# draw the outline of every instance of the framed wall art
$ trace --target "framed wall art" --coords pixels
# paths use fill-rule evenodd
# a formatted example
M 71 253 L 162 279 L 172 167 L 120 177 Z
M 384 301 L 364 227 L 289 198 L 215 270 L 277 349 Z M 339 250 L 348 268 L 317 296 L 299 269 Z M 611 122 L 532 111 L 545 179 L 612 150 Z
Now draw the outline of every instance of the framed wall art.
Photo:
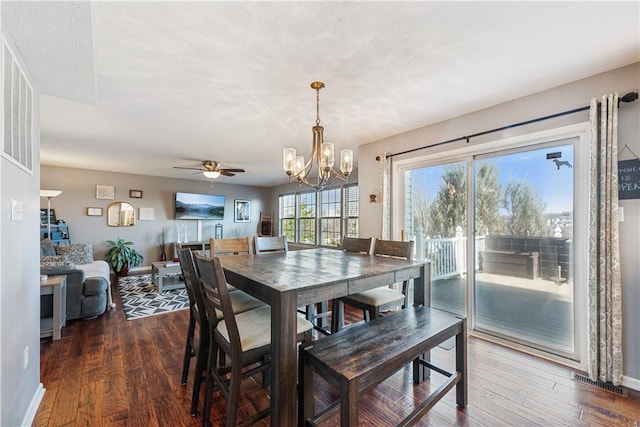
M 129 197 L 132 198 L 142 198 L 143 196 L 143 192 L 140 190 L 129 190 Z
M 90 216 L 102 216 L 103 214 L 103 208 L 99 207 L 87 207 L 87 215 Z
M 114 200 L 115 198 L 115 188 L 114 186 L 106 185 L 97 185 L 96 188 L 96 199 L 101 199 Z
M 238 200 L 237 198 L 234 202 L 234 222 L 250 222 L 250 200 Z

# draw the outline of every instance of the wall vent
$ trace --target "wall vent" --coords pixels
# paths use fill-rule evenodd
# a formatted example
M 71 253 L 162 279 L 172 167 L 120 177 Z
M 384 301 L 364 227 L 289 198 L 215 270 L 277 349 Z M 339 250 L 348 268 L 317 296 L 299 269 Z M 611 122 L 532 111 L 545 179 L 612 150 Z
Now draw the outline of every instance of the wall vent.
M 625 388 L 613 385 L 609 383 L 605 383 L 600 381 L 594 381 L 587 377 L 576 373 L 571 373 L 571 379 L 577 381 L 596 387 L 623 397 L 628 398 L 628 392 Z

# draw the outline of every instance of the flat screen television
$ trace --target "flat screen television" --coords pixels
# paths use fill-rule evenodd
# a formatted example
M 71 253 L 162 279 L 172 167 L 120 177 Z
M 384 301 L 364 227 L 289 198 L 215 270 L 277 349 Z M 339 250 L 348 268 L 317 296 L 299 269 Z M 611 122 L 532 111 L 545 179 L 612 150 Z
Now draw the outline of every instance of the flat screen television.
M 185 220 L 189 219 L 202 220 L 224 220 L 225 195 L 197 194 L 193 193 L 177 192 L 175 200 L 175 219 L 180 219 Z

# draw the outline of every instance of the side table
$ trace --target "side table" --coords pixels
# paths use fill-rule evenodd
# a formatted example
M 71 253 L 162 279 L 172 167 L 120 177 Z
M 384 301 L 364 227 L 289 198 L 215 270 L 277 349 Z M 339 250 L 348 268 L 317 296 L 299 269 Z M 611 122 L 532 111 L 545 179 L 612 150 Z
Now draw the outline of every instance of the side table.
M 45 280 L 40 282 L 40 295 L 53 295 L 53 317 L 40 318 L 40 338 L 51 336 L 53 340 L 59 340 L 61 337 L 61 329 L 66 323 L 66 275 L 50 276 Z
M 168 290 L 182 288 L 184 287 L 184 282 L 181 277 L 182 271 L 179 262 L 152 262 L 152 283 L 156 285 L 159 293 Z

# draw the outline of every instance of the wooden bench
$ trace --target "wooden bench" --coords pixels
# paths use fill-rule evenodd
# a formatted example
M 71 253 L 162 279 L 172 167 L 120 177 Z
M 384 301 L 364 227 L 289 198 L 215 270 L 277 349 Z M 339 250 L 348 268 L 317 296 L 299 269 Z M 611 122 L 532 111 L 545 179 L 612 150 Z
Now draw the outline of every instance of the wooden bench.
M 340 406 L 341 426 L 358 426 L 358 398 L 408 364 L 413 361 L 413 380 L 416 385 L 427 377 L 430 369 L 447 376 L 447 380 L 398 425 L 403 426 L 413 425 L 452 388 L 456 385 L 456 402 L 459 407 L 465 407 L 467 403 L 467 363 L 466 320 L 444 311 L 427 307 L 411 307 L 392 314 L 347 328 L 330 336 L 321 338 L 308 347 L 300 350 L 299 425 L 314 425 L 325 420 Z M 432 365 L 424 355 L 437 345 L 454 336 L 456 337 L 456 371 L 452 373 Z M 312 383 L 314 371 L 339 390 L 340 399 L 319 414 L 315 414 Z

